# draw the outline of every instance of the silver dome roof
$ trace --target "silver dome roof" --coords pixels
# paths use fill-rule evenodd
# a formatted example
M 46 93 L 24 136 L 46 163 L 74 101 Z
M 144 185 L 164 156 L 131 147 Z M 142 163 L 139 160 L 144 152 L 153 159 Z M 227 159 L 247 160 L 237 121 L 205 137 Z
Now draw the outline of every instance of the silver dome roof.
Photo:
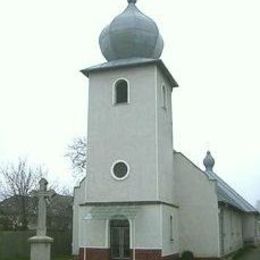
M 163 48 L 163 40 L 159 32 L 159 30 L 155 22 L 150 18 L 145 15 L 137 8 L 135 4 L 136 0 L 128 0 L 128 7 L 107 26 L 102 32 L 99 39 L 100 47 L 103 54 L 106 59 L 110 61 L 121 59 L 136 58 L 145 58 L 158 59 L 161 55 Z

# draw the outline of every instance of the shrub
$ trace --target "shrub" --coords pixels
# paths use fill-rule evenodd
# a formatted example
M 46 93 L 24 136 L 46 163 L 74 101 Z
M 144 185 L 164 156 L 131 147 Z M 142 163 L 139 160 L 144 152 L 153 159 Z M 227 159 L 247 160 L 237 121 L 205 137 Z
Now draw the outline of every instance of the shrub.
M 180 259 L 185 260 L 193 260 L 194 258 L 193 253 L 190 251 L 184 251 L 182 254 L 182 258 Z

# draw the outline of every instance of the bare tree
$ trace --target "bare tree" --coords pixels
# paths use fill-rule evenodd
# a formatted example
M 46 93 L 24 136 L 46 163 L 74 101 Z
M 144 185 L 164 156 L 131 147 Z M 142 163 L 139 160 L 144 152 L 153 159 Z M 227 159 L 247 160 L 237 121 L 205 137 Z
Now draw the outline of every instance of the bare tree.
M 11 163 L 5 166 L 0 168 L 0 175 L 1 181 L 0 194 L 2 198 L 9 202 L 7 206 L 8 212 L 10 218 L 13 218 L 13 223 L 16 222 L 15 226 L 16 224 L 22 230 L 26 230 L 28 227 L 29 207 L 31 207 L 29 202 L 30 192 L 37 187 L 38 183 L 40 179 L 44 174 L 44 173 L 41 167 L 36 167 L 34 168 L 28 165 L 27 161 L 24 159 L 19 159 L 17 164 Z
M 71 186 L 65 186 L 65 185 L 61 183 L 59 179 L 55 180 L 53 180 L 49 185 L 49 189 L 53 190 L 58 194 L 64 196 L 71 196 L 73 195 L 73 191 Z
M 65 157 L 68 157 L 70 161 L 72 168 L 74 172 L 74 176 L 77 177 L 82 177 L 86 170 L 87 154 L 87 141 L 85 137 L 77 137 L 79 138 L 75 138 L 72 142 L 72 144 L 68 145 L 68 151 L 65 155 Z

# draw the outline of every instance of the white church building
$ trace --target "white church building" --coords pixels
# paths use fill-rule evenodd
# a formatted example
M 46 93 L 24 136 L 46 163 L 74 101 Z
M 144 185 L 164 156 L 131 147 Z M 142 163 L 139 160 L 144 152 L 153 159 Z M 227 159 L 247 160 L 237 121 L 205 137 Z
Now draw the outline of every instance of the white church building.
M 181 153 L 174 151 L 172 130 L 172 101 L 171 96 L 178 84 L 160 58 L 164 44 L 157 26 L 154 21 L 142 13 L 136 6 L 136 0 L 128 0 L 128 7 L 104 29 L 100 36 L 100 48 L 108 62 L 82 70 L 83 74 L 89 78 L 88 143 L 87 175 L 74 190 L 73 237 L 73 253 L 79 260 L 169 260 L 178 259 L 184 251 L 191 251 L 196 259 L 220 259 L 234 252 L 245 244 L 257 244 L 257 210 L 246 201 L 213 172 L 214 160 L 209 151 L 204 160 L 205 170 L 200 169 Z

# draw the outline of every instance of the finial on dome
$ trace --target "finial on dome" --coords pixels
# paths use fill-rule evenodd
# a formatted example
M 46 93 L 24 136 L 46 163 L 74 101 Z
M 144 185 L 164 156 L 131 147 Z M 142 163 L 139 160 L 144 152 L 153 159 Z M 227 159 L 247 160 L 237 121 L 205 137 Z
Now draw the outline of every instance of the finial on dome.
M 129 4 L 131 3 L 135 3 L 134 4 L 138 1 L 136 0 L 127 0 Z
M 207 154 L 203 161 L 203 163 L 206 169 L 206 171 L 213 171 L 213 168 L 215 164 L 215 161 L 213 157 L 212 156 L 210 151 L 207 151 Z

